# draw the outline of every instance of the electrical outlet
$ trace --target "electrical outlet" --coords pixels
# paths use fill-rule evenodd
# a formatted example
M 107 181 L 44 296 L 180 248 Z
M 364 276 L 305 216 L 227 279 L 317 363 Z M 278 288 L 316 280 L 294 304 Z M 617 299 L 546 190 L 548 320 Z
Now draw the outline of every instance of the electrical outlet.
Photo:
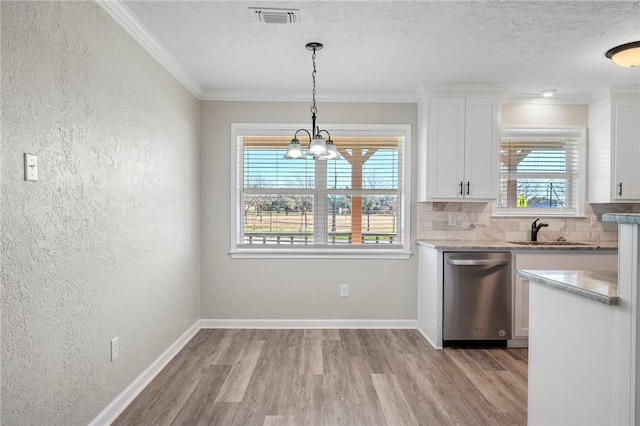
M 113 361 L 118 357 L 119 353 L 119 339 L 120 338 L 116 337 L 111 340 L 111 361 Z
M 598 223 L 597 216 L 595 215 L 591 215 L 591 227 L 597 227 Z
M 340 287 L 340 296 L 343 297 L 348 297 L 348 285 L 346 284 L 342 284 Z
M 24 180 L 34 182 L 38 180 L 38 160 L 37 155 L 32 154 L 24 153 Z

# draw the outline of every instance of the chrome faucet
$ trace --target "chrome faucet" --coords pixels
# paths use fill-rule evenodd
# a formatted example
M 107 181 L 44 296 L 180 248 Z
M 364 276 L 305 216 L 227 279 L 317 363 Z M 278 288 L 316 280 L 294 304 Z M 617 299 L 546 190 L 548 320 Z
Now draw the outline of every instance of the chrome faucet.
M 531 236 L 530 240 L 533 242 L 537 241 L 537 236 L 539 231 L 542 227 L 546 227 L 550 226 L 546 223 L 541 223 L 537 224 L 537 222 L 541 219 L 539 218 L 535 220 L 534 221 L 531 226 Z

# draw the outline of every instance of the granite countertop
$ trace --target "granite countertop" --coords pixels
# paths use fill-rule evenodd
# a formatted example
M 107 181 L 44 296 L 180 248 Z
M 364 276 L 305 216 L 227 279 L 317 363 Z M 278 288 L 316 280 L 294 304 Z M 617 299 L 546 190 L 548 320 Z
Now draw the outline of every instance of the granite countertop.
M 458 249 L 456 250 L 466 249 L 473 250 L 477 249 L 502 250 L 514 251 L 519 250 L 618 250 L 618 241 L 586 242 L 577 243 L 569 242 L 558 242 L 554 241 L 548 242 L 539 242 L 536 244 L 518 244 L 513 242 L 487 241 L 472 241 L 450 240 L 417 240 L 417 244 L 438 249 Z
M 637 214 L 629 213 L 607 213 L 602 215 L 602 222 L 611 222 L 627 224 L 640 224 L 640 214 L 636 213 Z
M 546 285 L 599 302 L 609 305 L 619 305 L 617 277 L 617 272 L 600 272 L 569 270 L 522 270 L 517 273 L 523 277 L 541 284 Z

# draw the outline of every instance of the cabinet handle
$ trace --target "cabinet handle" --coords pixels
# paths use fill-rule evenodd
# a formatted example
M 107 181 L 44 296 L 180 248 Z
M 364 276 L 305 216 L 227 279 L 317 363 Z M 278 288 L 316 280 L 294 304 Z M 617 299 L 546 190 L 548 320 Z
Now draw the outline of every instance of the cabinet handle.
M 446 264 L 457 266 L 494 266 L 505 265 L 509 264 L 510 260 L 493 260 L 471 259 L 457 259 L 448 259 Z
M 466 190 L 466 194 L 469 195 L 470 195 L 470 182 L 468 181 L 466 186 L 467 186 Z
M 461 180 L 460 185 L 460 192 L 459 192 L 462 197 L 463 193 L 463 183 Z
M 618 195 L 621 196 L 622 196 L 622 183 L 621 181 L 618 185 L 619 190 L 618 191 Z

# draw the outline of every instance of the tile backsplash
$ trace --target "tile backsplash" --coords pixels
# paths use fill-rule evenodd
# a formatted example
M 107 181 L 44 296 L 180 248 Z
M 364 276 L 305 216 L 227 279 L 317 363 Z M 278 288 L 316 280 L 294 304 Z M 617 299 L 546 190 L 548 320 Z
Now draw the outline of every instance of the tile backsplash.
M 529 239 L 531 224 L 536 217 L 492 217 L 492 205 L 488 203 L 440 202 L 418 202 L 418 239 L 476 241 L 516 241 Z M 570 241 L 596 242 L 617 240 L 617 224 L 601 222 L 602 214 L 611 212 L 640 213 L 640 204 L 587 204 L 585 208 L 585 218 L 542 217 L 540 222 L 549 223 L 548 227 L 542 228 L 538 235 L 539 241 L 553 241 L 562 238 Z M 591 226 L 591 218 L 594 214 L 598 218 L 595 226 Z

